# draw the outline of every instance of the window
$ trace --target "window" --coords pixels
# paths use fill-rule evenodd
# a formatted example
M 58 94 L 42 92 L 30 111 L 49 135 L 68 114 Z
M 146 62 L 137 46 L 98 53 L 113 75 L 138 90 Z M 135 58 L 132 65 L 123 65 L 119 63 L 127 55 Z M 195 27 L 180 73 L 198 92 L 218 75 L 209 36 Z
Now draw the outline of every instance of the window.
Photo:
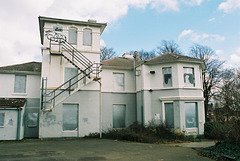
M 165 108 L 165 120 L 167 127 L 172 128 L 174 128 L 174 112 L 173 103 L 166 103 L 164 104 Z
M 172 85 L 172 71 L 171 67 L 166 67 L 168 68 L 164 68 L 162 69 L 163 73 L 163 80 L 164 78 L 163 82 L 163 86 L 166 87 L 171 87 Z
M 78 105 L 76 104 L 63 104 L 63 112 L 62 110 L 63 116 L 63 131 L 71 130 L 72 131 L 77 131 L 78 127 Z
M 77 68 L 65 68 L 65 75 L 64 82 L 66 82 L 70 80 L 72 78 L 78 74 L 78 72 Z M 78 77 L 76 77 L 70 81 L 70 84 L 69 83 L 65 85 L 66 88 L 70 86 L 68 85 L 70 85 L 75 84 L 71 87 L 73 88 L 77 88 L 78 87 L 78 83 L 75 83 L 78 81 Z
M 192 128 L 197 127 L 197 103 L 186 103 L 184 104 L 185 110 L 185 122 L 186 128 Z
M 125 124 L 126 106 L 127 105 L 113 105 L 113 128 L 125 128 L 126 125 Z
M 4 127 L 4 123 L 5 113 L 0 113 L 0 127 Z
M 90 29 L 84 29 L 83 32 L 83 45 L 90 46 L 92 45 L 92 30 Z
M 38 113 L 28 113 L 27 118 L 27 127 L 33 128 L 38 126 Z
M 124 91 L 124 74 L 122 73 L 113 73 L 113 80 L 114 78 L 113 83 L 113 90 L 116 91 Z
M 14 93 L 26 93 L 26 75 L 15 75 L 15 80 L 14 89 Z
M 189 87 L 193 87 L 195 85 L 194 70 L 193 68 L 184 68 L 184 85 Z
M 68 40 L 68 42 L 72 44 L 77 44 L 77 29 L 75 28 L 69 28 L 68 37 L 69 35 Z

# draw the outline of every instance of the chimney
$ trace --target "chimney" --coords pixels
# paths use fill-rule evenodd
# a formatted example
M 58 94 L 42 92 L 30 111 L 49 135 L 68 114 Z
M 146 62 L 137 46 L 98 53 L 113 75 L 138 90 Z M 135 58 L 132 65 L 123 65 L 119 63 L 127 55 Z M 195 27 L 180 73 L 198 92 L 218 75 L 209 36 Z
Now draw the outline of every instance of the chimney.
M 88 22 L 91 23 L 97 23 L 97 20 L 91 19 L 89 19 Z
M 129 59 L 133 59 L 133 54 L 124 53 L 122 56 L 124 58 Z

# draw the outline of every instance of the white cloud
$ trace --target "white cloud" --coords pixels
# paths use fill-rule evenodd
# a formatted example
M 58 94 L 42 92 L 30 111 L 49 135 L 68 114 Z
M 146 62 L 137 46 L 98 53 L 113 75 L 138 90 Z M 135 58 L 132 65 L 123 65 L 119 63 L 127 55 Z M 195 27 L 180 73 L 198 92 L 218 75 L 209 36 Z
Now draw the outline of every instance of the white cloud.
M 179 11 L 179 6 L 178 8 L 179 3 L 178 0 L 152 0 L 151 3 L 151 7 L 153 8 L 160 9 L 160 11 L 169 11 L 167 10 Z
M 100 47 L 106 47 L 106 45 L 103 39 L 100 39 Z
M 184 37 L 191 40 L 192 41 L 196 42 L 203 41 L 224 41 L 225 39 L 226 38 L 222 36 L 217 34 L 208 34 L 206 33 L 200 34 L 192 30 L 185 30 L 179 35 L 178 39 L 180 40 L 184 38 Z
M 222 10 L 226 13 L 230 12 L 232 9 L 238 9 L 236 8 L 240 9 L 240 1 L 238 0 L 226 0 L 226 1 L 221 3 L 218 7 L 219 10 Z
M 223 53 L 223 51 L 221 50 L 215 50 L 215 53 L 218 55 L 222 55 Z
M 240 48 L 239 48 L 235 51 L 240 54 L 240 49 Z
M 189 5 L 199 5 L 204 1 L 202 0 L 182 0 L 183 2 Z
M 193 33 L 195 31 L 188 29 L 190 30 L 185 30 L 180 34 L 178 38 L 179 40 L 183 37 L 184 37 Z
M 210 22 L 215 21 L 215 18 L 210 18 L 208 21 Z
M 236 54 L 232 54 L 230 57 L 230 61 L 234 63 L 240 63 L 240 56 Z

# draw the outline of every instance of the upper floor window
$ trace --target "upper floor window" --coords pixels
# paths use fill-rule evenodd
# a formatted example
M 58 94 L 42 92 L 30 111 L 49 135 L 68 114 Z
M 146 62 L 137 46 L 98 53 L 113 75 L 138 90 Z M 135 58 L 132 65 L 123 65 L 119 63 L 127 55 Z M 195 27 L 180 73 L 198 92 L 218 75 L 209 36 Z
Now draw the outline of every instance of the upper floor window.
M 69 38 L 68 36 L 68 42 L 72 44 L 77 44 L 77 29 L 75 28 L 69 28 L 69 33 L 68 34 Z
M 15 75 L 14 89 L 14 93 L 26 93 L 26 75 Z
M 192 87 L 196 84 L 195 83 L 194 68 L 186 67 L 184 67 L 184 86 Z
M 113 83 L 113 90 L 116 91 L 124 91 L 124 74 L 122 73 L 113 73 L 113 80 L 114 78 Z
M 90 46 L 92 45 L 92 30 L 90 29 L 84 29 L 83 32 L 83 45 Z
M 163 86 L 166 87 L 171 87 L 172 85 L 172 68 L 170 67 L 165 67 L 167 68 L 162 68 L 163 74 L 163 80 L 164 78 L 163 82 Z
M 66 82 L 68 81 L 70 82 L 64 86 L 67 88 L 70 86 L 72 87 L 70 88 L 77 88 L 78 86 L 78 82 L 77 84 L 78 78 L 79 77 L 75 77 L 73 80 L 72 78 L 78 74 L 78 72 L 77 68 L 73 68 L 67 67 L 65 68 L 65 72 L 64 81 Z M 72 80 L 70 81 L 68 80 Z

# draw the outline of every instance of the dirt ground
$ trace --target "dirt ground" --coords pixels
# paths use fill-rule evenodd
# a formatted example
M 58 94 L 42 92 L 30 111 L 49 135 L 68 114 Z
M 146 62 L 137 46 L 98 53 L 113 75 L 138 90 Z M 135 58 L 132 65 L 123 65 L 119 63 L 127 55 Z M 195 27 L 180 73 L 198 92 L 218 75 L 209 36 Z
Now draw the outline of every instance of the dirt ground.
M 32 139 L 34 140 L 12 141 L 4 141 L 0 142 L 0 160 L 3 161 L 31 161 L 74 161 L 177 161 L 175 160 L 183 161 L 207 161 L 212 160 L 198 155 L 196 151 L 189 147 L 184 147 L 176 145 L 160 144 L 151 144 L 139 143 L 101 139 L 60 139 L 44 140 Z

